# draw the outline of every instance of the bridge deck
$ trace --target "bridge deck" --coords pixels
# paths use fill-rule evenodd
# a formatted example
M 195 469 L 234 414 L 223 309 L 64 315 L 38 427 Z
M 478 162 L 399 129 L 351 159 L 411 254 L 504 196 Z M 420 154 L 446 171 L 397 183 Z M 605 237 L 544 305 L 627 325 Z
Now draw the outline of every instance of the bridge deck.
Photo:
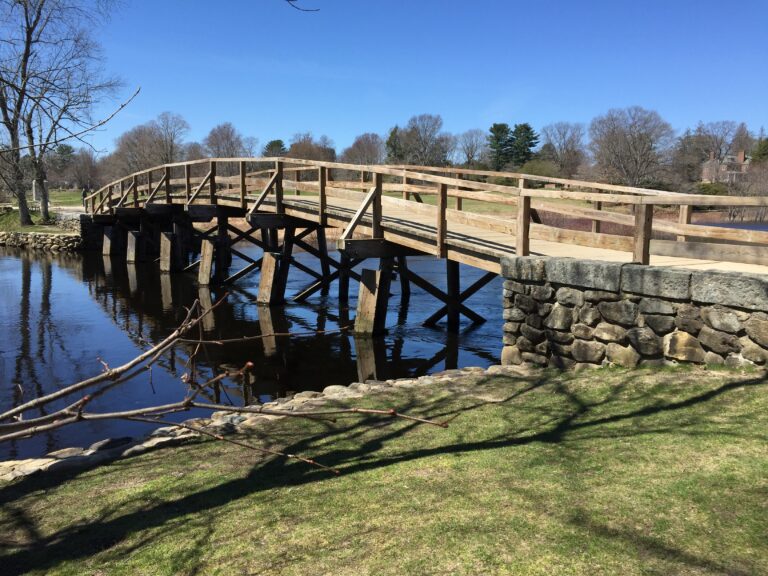
M 467 224 L 451 223 L 447 232 L 448 258 L 493 272 L 500 272 L 500 257 L 515 255 L 516 235 L 497 232 Z M 437 234 L 434 218 L 422 213 L 417 213 L 404 207 L 384 206 L 382 222 L 385 238 L 396 243 L 429 252 L 434 250 Z M 632 262 L 632 252 L 567 244 L 559 242 L 531 239 L 530 250 L 532 255 L 565 257 L 622 262 Z M 768 266 L 764 265 L 664 256 L 650 255 L 650 265 L 680 267 L 704 270 L 716 270 L 768 274 Z M 336 198 L 329 198 L 326 208 L 330 223 L 343 228 L 351 220 L 359 206 L 359 201 Z M 319 200 L 315 197 L 298 197 L 286 196 L 284 200 L 285 210 L 287 214 L 316 221 L 319 213 Z M 359 226 L 370 231 L 370 218 L 366 218 Z M 264 205 L 265 211 L 274 211 L 274 204 L 270 203 Z

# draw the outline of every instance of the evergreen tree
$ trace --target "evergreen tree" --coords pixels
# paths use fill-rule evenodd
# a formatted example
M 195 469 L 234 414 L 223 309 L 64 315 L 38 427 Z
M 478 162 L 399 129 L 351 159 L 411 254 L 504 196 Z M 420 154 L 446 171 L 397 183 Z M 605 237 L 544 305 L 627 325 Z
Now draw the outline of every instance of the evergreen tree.
M 517 167 L 521 166 L 533 158 L 533 150 L 538 144 L 539 140 L 539 136 L 528 123 L 523 123 L 515 125 L 511 135 L 511 140 L 510 159 L 513 165 Z
M 401 139 L 401 129 L 396 125 L 390 131 L 385 144 L 386 154 L 386 162 L 389 164 L 401 164 L 406 162 L 404 155 L 403 145 Z
M 495 171 L 501 171 L 512 158 L 512 143 L 513 145 L 512 131 L 509 125 L 505 123 L 495 123 L 489 128 L 488 144 L 490 160 L 492 166 Z
M 274 157 L 285 156 L 287 152 L 284 141 L 280 139 L 276 139 L 268 142 L 264 147 L 262 152 L 262 156 L 267 157 Z
M 756 164 L 761 163 L 768 160 L 768 139 L 761 138 L 758 142 L 754 149 L 752 156 L 752 162 Z

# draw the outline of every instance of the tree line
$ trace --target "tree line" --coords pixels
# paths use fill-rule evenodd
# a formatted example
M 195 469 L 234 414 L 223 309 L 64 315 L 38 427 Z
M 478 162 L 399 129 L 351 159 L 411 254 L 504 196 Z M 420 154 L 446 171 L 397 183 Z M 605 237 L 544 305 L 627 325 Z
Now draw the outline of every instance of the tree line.
M 409 164 L 520 172 L 534 175 L 580 179 L 688 192 L 768 194 L 768 142 L 761 128 L 757 134 L 743 123 L 732 121 L 703 122 L 678 134 L 658 112 L 637 106 L 610 110 L 585 124 L 564 121 L 548 124 L 537 131 L 527 122 L 496 122 L 486 129 L 475 128 L 454 135 L 445 130 L 440 114 L 419 114 L 381 134 L 366 131 L 338 153 L 331 138 L 303 131 L 286 140 L 274 139 L 260 147 L 256 137 L 241 133 L 233 123 L 225 122 L 213 127 L 201 141 L 189 141 L 190 124 L 180 115 L 169 111 L 118 136 L 113 152 L 100 157 L 82 136 L 96 126 L 91 116 L 95 104 L 112 96 L 121 83 L 103 73 L 98 47 L 91 34 L 109 11 L 110 0 L 101 0 L 97 6 L 85 0 L 0 0 L 0 196 L 12 197 L 18 205 L 22 225 L 32 223 L 26 199 L 33 182 L 41 194 L 41 217 L 48 219 L 47 185 L 92 190 L 121 176 L 161 164 L 212 157 L 282 156 L 359 164 Z

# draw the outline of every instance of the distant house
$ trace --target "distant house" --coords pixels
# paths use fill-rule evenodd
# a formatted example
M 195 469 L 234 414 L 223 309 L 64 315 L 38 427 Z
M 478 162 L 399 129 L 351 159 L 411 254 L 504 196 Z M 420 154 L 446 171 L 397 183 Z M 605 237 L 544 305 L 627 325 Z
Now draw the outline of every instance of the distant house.
M 737 182 L 746 175 L 750 161 L 744 150 L 740 150 L 736 155 L 727 155 L 723 161 L 716 160 L 712 151 L 709 160 L 705 161 L 702 166 L 702 181 L 712 183 L 716 182 L 731 183 Z

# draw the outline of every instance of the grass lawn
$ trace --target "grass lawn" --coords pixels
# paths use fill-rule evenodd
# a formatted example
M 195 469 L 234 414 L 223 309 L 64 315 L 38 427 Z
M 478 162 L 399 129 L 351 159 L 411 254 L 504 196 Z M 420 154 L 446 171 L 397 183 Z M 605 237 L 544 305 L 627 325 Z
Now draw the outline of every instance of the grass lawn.
M 578 575 L 693 574 L 747 575 L 768 573 L 768 387 L 763 373 L 678 369 L 655 371 L 606 370 L 568 374 L 536 371 L 525 377 L 477 375 L 458 391 L 439 384 L 390 392 L 351 402 L 381 407 L 393 406 L 438 420 L 457 414 L 447 430 L 400 421 L 355 418 L 334 424 L 292 420 L 269 423 L 273 445 L 313 457 L 342 471 L 339 477 L 283 458 L 267 459 L 237 447 L 214 441 L 154 452 L 78 474 L 34 477 L 0 488 L 0 564 L 3 574 L 244 574 L 337 575 L 466 574 Z
M 0 213 L 0 231 L 5 232 L 36 232 L 59 233 L 73 233 L 54 224 L 40 224 L 40 212 L 31 212 L 32 219 L 34 223 L 32 226 L 21 226 L 19 222 L 19 214 L 17 209 L 9 212 Z
M 82 207 L 82 190 L 52 189 L 49 192 L 49 201 L 52 206 L 73 206 Z

